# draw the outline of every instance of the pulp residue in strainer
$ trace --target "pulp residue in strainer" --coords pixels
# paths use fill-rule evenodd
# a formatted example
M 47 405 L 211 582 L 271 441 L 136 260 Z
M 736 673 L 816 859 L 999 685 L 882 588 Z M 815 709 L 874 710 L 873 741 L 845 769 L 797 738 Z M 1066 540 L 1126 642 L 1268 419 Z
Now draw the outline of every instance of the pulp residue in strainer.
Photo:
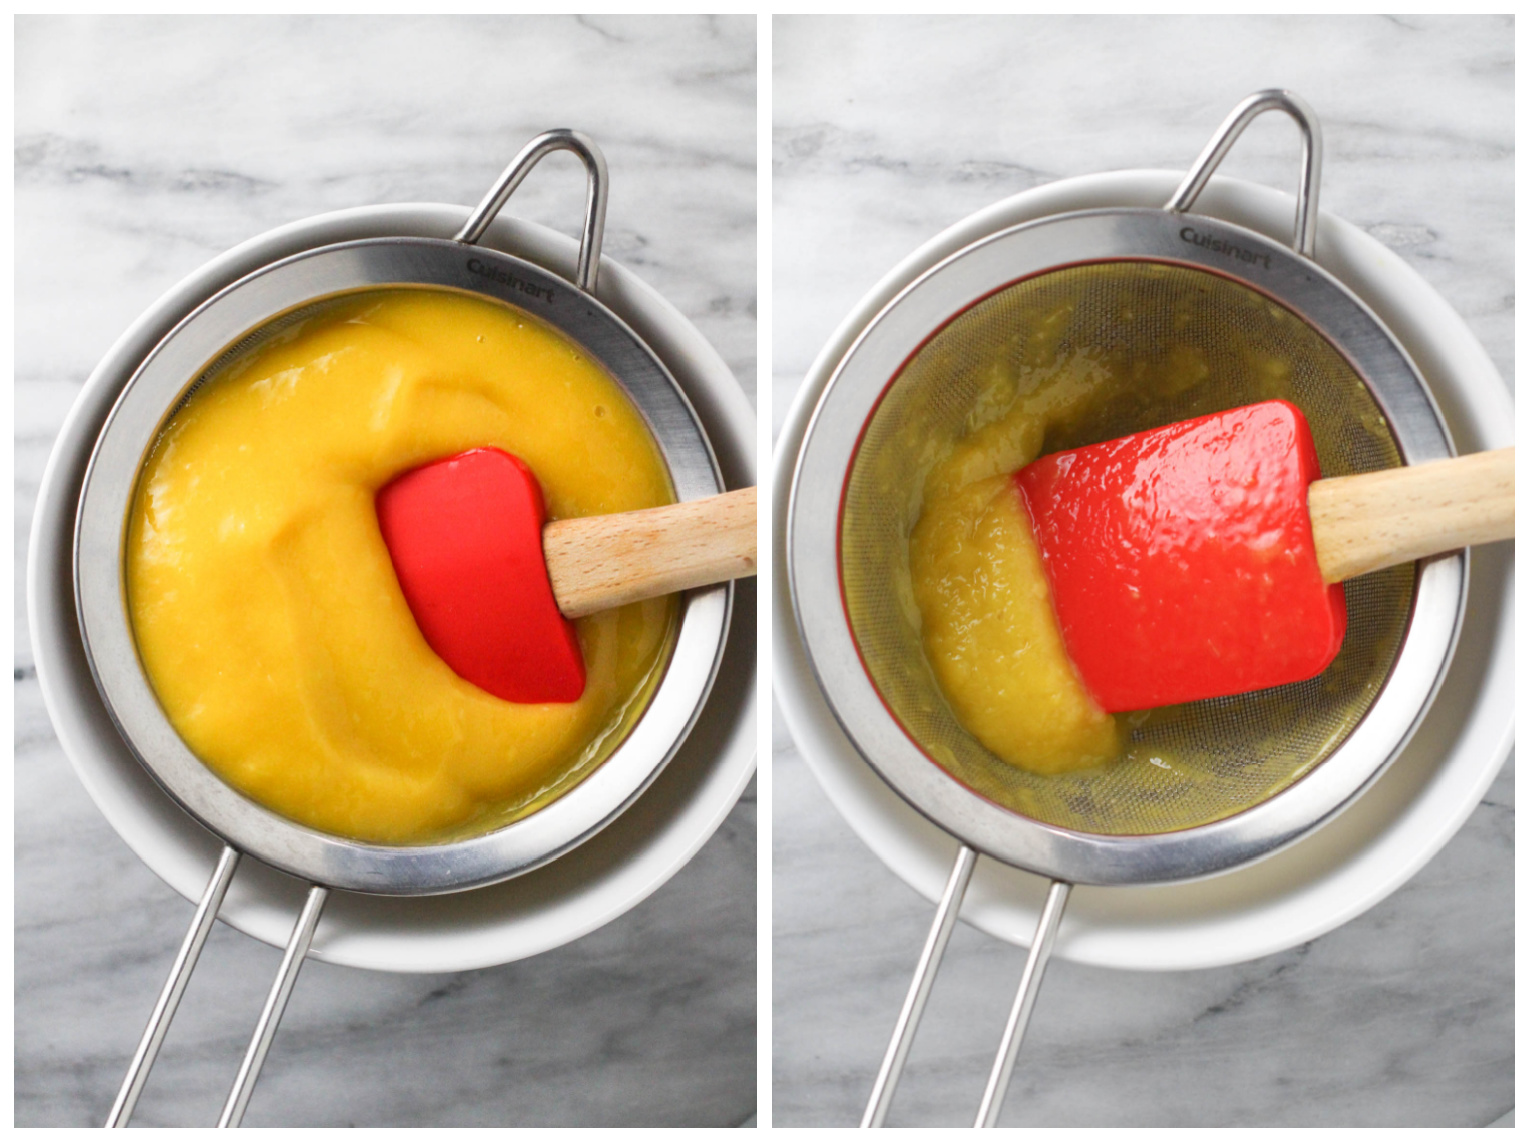
M 924 655 L 909 568 L 909 536 L 923 509 L 927 477 L 958 449 L 987 433 L 1003 442 L 969 457 L 963 480 L 1013 471 L 1040 453 L 1075 447 L 1278 396 L 1296 403 L 1308 417 L 1325 477 L 1393 467 L 1402 462 L 1381 412 L 1349 362 L 1307 322 L 1262 294 L 1214 273 L 1160 262 L 1121 260 L 1066 267 L 1013 283 L 959 314 L 918 350 L 889 385 L 864 432 L 846 485 L 840 534 L 840 569 L 846 609 L 861 657 L 884 702 L 919 747 L 962 783 L 994 802 L 1036 820 L 1081 832 L 1115 835 L 1161 833 L 1217 821 L 1264 801 L 1319 764 L 1361 720 L 1386 679 L 1408 623 L 1415 572 L 1408 564 L 1346 583 L 1349 628 L 1342 651 L 1323 675 L 1303 683 L 1132 715 L 1124 755 L 1110 764 L 1064 774 L 1040 775 L 1004 763 L 959 724 Z M 1047 400 L 1061 379 L 1082 368 L 1098 378 L 1078 400 Z

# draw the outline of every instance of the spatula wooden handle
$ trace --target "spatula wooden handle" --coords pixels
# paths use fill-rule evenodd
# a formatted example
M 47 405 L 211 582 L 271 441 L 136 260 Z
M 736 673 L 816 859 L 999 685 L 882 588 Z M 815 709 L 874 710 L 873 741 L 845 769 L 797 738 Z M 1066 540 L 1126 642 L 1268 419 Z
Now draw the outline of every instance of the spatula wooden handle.
M 1508 448 L 1458 458 L 1312 482 L 1308 490 L 1308 503 L 1319 566 L 1325 582 L 1336 583 L 1386 567 L 1446 551 L 1514 537 L 1514 448 Z
M 555 521 L 543 529 L 543 551 L 550 580 L 560 612 L 571 619 L 634 601 L 756 574 L 757 489 L 752 487 L 717 496 L 652 509 Z

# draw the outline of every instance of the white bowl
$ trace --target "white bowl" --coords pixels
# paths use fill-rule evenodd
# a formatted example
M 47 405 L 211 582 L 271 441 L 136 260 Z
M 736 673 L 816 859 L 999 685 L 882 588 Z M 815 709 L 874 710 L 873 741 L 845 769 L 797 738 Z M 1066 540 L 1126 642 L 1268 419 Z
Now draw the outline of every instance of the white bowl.
M 753 581 L 740 581 L 723 664 L 707 706 L 682 749 L 638 801 L 594 838 L 541 869 L 495 886 L 453 895 L 407 899 L 332 893 L 309 954 L 322 961 L 381 970 L 430 972 L 472 969 L 508 962 L 560 946 L 612 920 L 651 894 L 690 859 L 727 816 L 753 774 L 756 752 L 755 594 Z M 159 876 L 190 901 L 200 897 L 222 845 L 165 795 L 125 748 L 98 696 L 80 642 L 73 601 L 71 554 L 74 515 L 83 469 L 111 403 L 146 353 L 185 314 L 220 288 L 280 257 L 333 242 L 392 235 L 453 236 L 468 214 L 464 207 L 415 204 L 354 209 L 311 218 L 260 235 L 205 265 L 164 295 L 123 334 L 92 374 L 62 427 L 42 479 L 28 562 L 28 610 L 41 689 L 60 742 L 91 797 L 122 838 Z M 638 332 L 669 368 L 699 414 L 731 487 L 755 483 L 755 415 L 725 363 L 689 321 L 629 271 L 603 258 L 597 296 Z M 245 861 L 219 915 L 236 928 L 269 944 L 285 945 L 307 886 L 254 861 Z M 482 241 L 571 278 L 578 243 L 545 228 L 501 217 Z
M 1129 969 L 1178 970 L 1236 963 L 1283 950 L 1330 931 L 1382 900 L 1421 868 L 1466 821 L 1505 760 L 1513 743 L 1513 545 L 1499 544 L 1472 552 L 1465 623 L 1450 672 L 1423 724 L 1401 755 L 1371 789 L 1328 823 L 1262 861 L 1202 880 L 1155 886 L 1074 888 L 1053 953 L 1081 963 Z M 1500 375 L 1459 316 L 1406 264 L 1370 236 L 1337 218 L 1320 217 L 1317 260 L 1370 305 L 1411 354 L 1444 412 L 1460 453 L 1512 444 L 1513 404 Z M 908 805 L 873 772 L 839 728 L 815 684 L 796 631 L 784 576 L 777 576 L 774 591 L 775 692 L 793 739 L 836 809 L 892 871 L 930 901 L 939 899 L 958 843 Z M 1063 180 L 1005 199 L 938 235 L 896 266 L 852 311 L 815 360 L 788 415 L 777 445 L 774 491 L 775 567 L 785 566 L 781 536 L 792 471 L 808 418 L 833 369 L 873 316 L 918 275 L 958 249 L 1000 229 L 1053 214 L 1089 208 L 1163 205 L 1184 176 L 1169 171 L 1123 171 Z M 980 861 L 962 907 L 961 918 L 996 937 L 1025 946 L 1033 936 L 1047 880 L 986 858 Z M 1226 219 L 1288 243 L 1293 229 L 1294 199 L 1266 187 L 1215 177 L 1196 203 L 1196 212 Z

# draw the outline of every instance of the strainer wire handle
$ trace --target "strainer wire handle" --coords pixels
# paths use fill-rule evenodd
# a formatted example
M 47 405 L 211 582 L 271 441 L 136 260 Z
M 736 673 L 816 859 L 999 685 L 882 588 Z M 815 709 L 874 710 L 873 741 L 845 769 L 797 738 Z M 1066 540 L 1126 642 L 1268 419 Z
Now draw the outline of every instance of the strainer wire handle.
M 590 137 L 580 131 L 560 128 L 542 133 L 527 143 L 509 164 L 454 238 L 458 242 L 476 244 L 505 203 L 535 165 L 549 153 L 560 150 L 572 151 L 583 162 L 587 173 L 587 193 L 586 210 L 574 283 L 584 292 L 593 294 L 598 273 L 609 185 L 608 172 L 602 152 Z
M 283 959 L 218 1123 L 219 1128 L 239 1126 L 309 946 L 329 892 L 328 888 L 312 884 L 303 909 L 296 923 L 284 953 Z
M 1315 114 L 1305 101 L 1292 92 L 1280 89 L 1267 89 L 1250 95 L 1237 105 L 1217 130 L 1165 207 L 1170 212 L 1181 213 L 1189 211 L 1217 167 L 1244 130 L 1254 118 L 1268 110 L 1283 110 L 1297 123 L 1302 139 L 1302 175 L 1298 191 L 1293 247 L 1304 256 L 1314 259 L 1322 152 L 1321 130 Z
M 1067 882 L 1053 881 L 1050 885 L 1013 1004 L 975 1123 L 976 1127 L 992 1127 L 996 1124 L 1013 1071 L 1018 1052 L 1028 1023 L 1071 888 Z
M 972 848 L 962 844 L 959 850 L 912 980 L 879 1071 L 861 1124 L 862 1128 L 881 1127 L 890 1105 L 918 1024 L 960 909 L 960 905 L 971 878 L 977 854 Z
M 160 1048 L 239 863 L 240 855 L 232 846 L 225 846 L 195 912 L 191 923 L 151 1015 L 105 1124 L 107 1128 L 126 1127 Z

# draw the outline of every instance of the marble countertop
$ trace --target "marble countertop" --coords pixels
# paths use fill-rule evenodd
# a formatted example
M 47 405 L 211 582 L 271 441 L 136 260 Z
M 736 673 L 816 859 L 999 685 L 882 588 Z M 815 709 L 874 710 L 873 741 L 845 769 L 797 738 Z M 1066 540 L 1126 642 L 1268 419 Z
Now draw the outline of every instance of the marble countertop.
M 294 219 L 367 203 L 422 201 L 474 204 L 525 139 L 550 126 L 581 127 L 603 146 L 613 179 L 604 250 L 666 296 L 715 345 L 753 400 L 756 344 L 756 20 L 740 18 L 21 18 L 16 22 L 15 681 L 15 1120 L 18 1125 L 88 1125 L 102 1122 L 192 910 L 138 861 L 90 803 L 57 744 L 38 690 L 20 588 L 39 479 L 57 429 L 99 356 L 146 306 L 193 268 L 245 238 Z M 631 912 L 571 945 L 517 964 L 454 975 L 404 976 L 307 964 L 248 1112 L 247 1125 L 731 1125 L 750 1120 L 756 1099 L 756 834 L 753 786 L 715 836 L 675 878 Z M 135 1125 L 213 1123 L 281 953 L 217 925 L 134 1118 Z M 572 156 L 553 155 L 514 196 L 510 212 L 577 235 L 585 178 Z
M 1063 177 L 1123 168 L 1185 169 L 1235 102 L 1259 87 L 1289 86 L 1316 108 L 1326 134 L 1322 205 L 1393 248 L 1461 313 L 1504 377 L 1513 378 L 1513 27 L 1510 18 L 1351 17 L 786 18 L 774 21 L 774 421 L 777 430 L 812 359 L 850 307 L 898 260 L 940 230 L 999 198 Z M 1361 917 L 1310 943 L 1246 964 L 1197 972 L 1138 974 L 1052 961 L 1001 1121 L 1005 1125 L 1487 1125 L 1513 1122 L 1513 763 L 1511 759 L 1459 834 L 1407 885 Z M 829 805 L 777 715 L 774 736 L 774 1123 L 783 1126 L 857 1122 L 933 911 L 881 864 Z M 964 1124 L 974 1115 L 1022 961 L 1022 951 L 958 925 L 888 1124 Z M 1297 135 L 1280 115 L 1255 122 L 1221 168 L 1227 174 L 1286 189 L 1296 185 Z

